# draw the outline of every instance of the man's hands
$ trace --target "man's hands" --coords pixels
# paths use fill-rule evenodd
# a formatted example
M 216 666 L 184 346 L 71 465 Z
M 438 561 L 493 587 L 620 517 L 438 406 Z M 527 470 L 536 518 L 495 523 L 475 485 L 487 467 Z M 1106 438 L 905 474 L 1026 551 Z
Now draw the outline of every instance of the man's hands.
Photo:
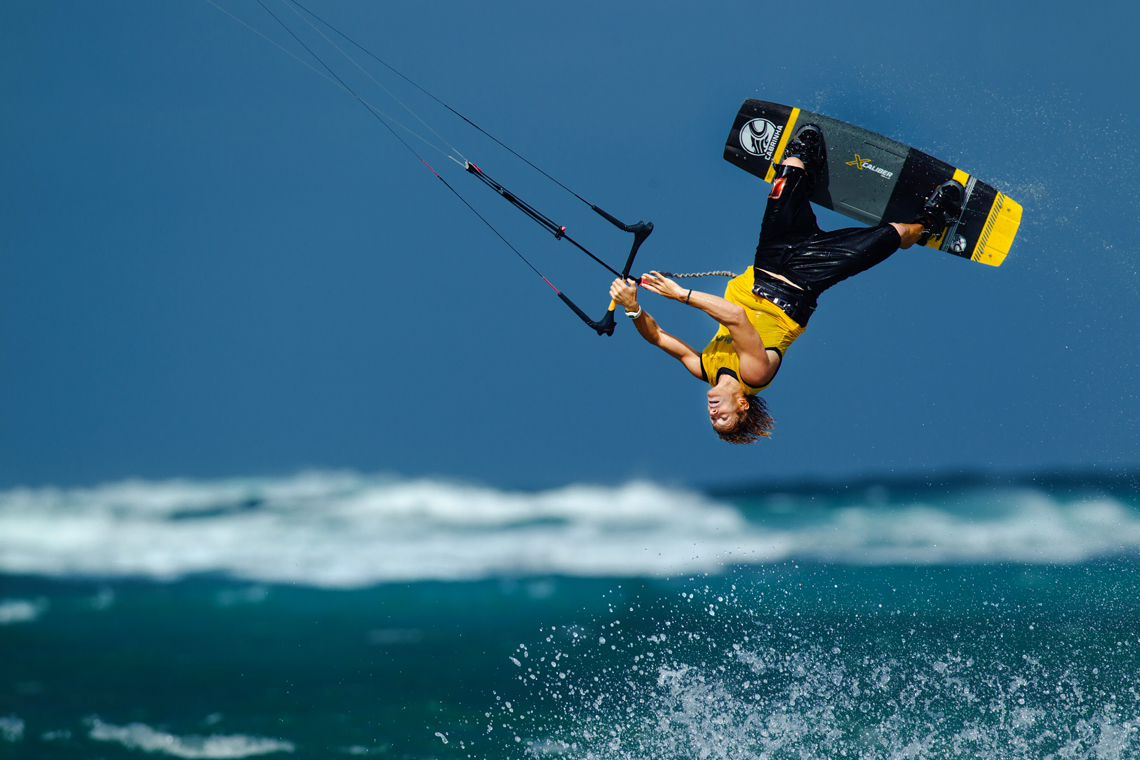
M 614 301 L 623 306 L 627 312 L 638 312 L 637 291 L 637 286 L 631 280 L 623 280 L 619 278 L 614 280 L 611 285 L 610 292 L 611 297 Z
M 679 301 L 685 300 L 692 291 L 683 287 L 656 271 L 641 276 L 640 285 L 667 298 Z M 631 280 L 615 279 L 611 285 L 610 294 L 613 300 L 624 307 L 629 313 L 638 311 L 637 290 L 637 284 Z
M 656 271 L 642 275 L 641 282 L 642 286 L 658 294 L 671 299 L 680 301 L 685 299 L 690 291 L 682 287 L 672 280 L 665 277 Z

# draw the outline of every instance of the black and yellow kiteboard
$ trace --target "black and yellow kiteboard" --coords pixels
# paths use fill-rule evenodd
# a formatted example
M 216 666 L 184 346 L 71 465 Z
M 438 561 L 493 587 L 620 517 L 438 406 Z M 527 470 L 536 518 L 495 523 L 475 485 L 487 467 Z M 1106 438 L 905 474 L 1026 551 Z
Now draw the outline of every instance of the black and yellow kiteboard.
M 774 167 L 782 161 L 786 147 L 800 124 L 811 123 L 820 126 L 826 147 L 826 173 L 815 188 L 810 201 L 868 225 L 911 221 L 937 186 L 953 178 L 965 187 L 962 213 L 941 237 L 931 239 L 925 245 L 985 264 L 999 266 L 1009 252 L 1023 213 L 1020 205 L 981 180 L 934 157 L 877 134 L 827 116 L 770 102 L 748 99 L 741 107 L 725 145 L 724 159 L 769 182 L 773 179 Z

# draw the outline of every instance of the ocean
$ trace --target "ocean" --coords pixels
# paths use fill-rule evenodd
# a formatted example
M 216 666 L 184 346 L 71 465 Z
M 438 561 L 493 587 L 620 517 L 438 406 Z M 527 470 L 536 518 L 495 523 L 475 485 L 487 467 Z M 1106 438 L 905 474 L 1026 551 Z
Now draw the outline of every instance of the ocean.
M 1140 758 L 1140 473 L 1088 471 L 1031 475 L 960 474 L 684 488 L 646 482 L 519 493 L 454 482 L 322 471 L 275 478 L 119 482 L 88 488 L 32 488 L 0 491 L 0 758 L 298 757 L 641 759 L 709 758 Z

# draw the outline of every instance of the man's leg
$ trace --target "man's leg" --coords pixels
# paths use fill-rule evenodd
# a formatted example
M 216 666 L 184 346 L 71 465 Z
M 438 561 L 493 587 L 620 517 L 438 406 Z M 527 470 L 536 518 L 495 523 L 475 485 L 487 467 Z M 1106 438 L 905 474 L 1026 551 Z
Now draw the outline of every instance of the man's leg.
M 777 279 L 798 290 L 803 290 L 803 286 L 789 278 L 786 273 L 788 259 L 793 251 L 793 246 L 809 239 L 820 232 L 809 198 L 813 185 L 800 158 L 790 157 L 777 167 L 766 207 L 753 265 L 756 271 L 757 283 L 765 277 Z
M 759 237 L 759 247 L 765 247 L 775 243 L 786 244 L 800 241 L 820 232 L 814 212 L 811 207 L 809 199 L 814 185 L 803 166 L 803 162 L 796 158 L 789 158 L 775 168 L 775 173 L 765 209 Z
M 829 288 L 841 281 L 864 271 L 882 262 L 906 243 L 913 245 L 918 238 L 912 225 L 885 224 L 872 228 L 847 228 L 818 234 L 797 247 L 789 262 L 789 273 L 799 281 L 816 297 Z
M 785 150 L 784 159 L 775 169 L 772 186 L 761 229 L 754 263 L 758 276 L 763 273 L 802 289 L 802 285 L 789 279 L 785 270 L 792 247 L 820 233 L 814 212 L 809 201 L 820 173 L 824 168 L 826 151 L 822 133 L 816 124 L 802 124 Z
M 903 249 L 907 249 L 913 246 L 918 241 L 924 230 L 924 226 L 920 223 L 896 223 L 892 222 L 890 226 L 894 227 L 899 234 L 901 241 L 899 248 Z M 782 161 L 782 165 L 790 166 L 806 171 L 805 163 L 797 157 L 793 156 L 789 156 Z

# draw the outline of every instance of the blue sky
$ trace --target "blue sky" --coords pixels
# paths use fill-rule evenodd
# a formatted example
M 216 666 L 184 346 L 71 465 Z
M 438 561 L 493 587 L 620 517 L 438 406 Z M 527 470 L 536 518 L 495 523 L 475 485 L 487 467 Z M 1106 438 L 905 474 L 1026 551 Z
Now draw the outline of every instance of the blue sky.
M 989 181 L 1024 205 L 1023 229 L 1007 262 L 997 270 L 927 250 L 910 250 L 829 292 L 766 395 L 778 425 L 774 439 L 749 447 L 728 447 L 709 431 L 701 385 L 621 322 L 614 338 L 596 338 L 535 276 L 355 101 L 203 0 L 169 2 L 40 2 L 0 7 L 0 165 L 0 486 L 85 484 L 117 479 L 281 474 L 312 467 L 453 477 L 511 487 L 646 478 L 682 483 L 955 468 L 1125 467 L 1140 464 L 1137 182 L 1138 53 L 1131 37 L 1140 13 L 1128 4 L 1038 5 L 1031 15 L 1010 4 L 814 3 L 355 3 L 309 0 L 310 7 L 579 193 L 626 221 L 653 220 L 658 228 L 639 256 L 640 269 L 741 271 L 750 263 L 767 186 L 721 159 L 722 144 L 741 101 L 752 96 L 818 110 L 923 149 Z M 617 263 L 629 242 L 572 198 L 432 103 L 371 65 L 374 73 L 470 159 Z M 608 277 L 566 244 L 556 242 L 447 159 L 428 148 L 424 156 L 551 279 L 593 314 L 604 309 Z M 644 304 L 668 330 L 701 347 L 715 329 L 706 316 L 646 295 Z M 253 0 L 215 2 L 303 56 Z M 348 81 L 368 100 L 394 115 L 399 107 L 358 74 Z M 315 48 L 344 76 L 351 66 L 326 46 Z M 849 224 L 822 212 L 825 229 Z M 298 22 L 279 0 L 266 5 Z

